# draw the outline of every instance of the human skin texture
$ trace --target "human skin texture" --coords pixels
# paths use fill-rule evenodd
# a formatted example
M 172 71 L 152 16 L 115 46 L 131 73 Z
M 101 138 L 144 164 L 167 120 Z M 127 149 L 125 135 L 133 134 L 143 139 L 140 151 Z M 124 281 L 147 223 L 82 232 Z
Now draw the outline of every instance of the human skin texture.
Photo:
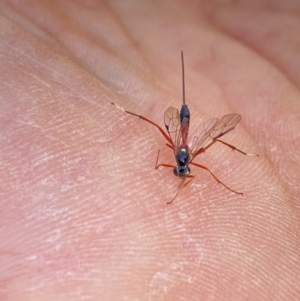
M 8 0 L 0 2 L 0 104 L 0 268 L 0 300 L 211 300 L 300 300 L 299 204 L 300 88 L 300 1 L 150 1 Z M 246 152 L 259 154 L 259 158 L 246 156 L 217 143 L 194 160 L 208 167 L 225 184 L 245 195 L 237 195 L 218 184 L 206 170 L 191 166 L 194 180 L 180 192 L 173 204 L 167 205 L 177 192 L 180 180 L 174 176 L 171 168 L 154 168 L 158 150 L 160 151 L 159 163 L 175 165 L 174 152 L 165 146 L 166 140 L 155 127 L 120 110 L 111 103 L 146 117 L 163 127 L 163 114 L 169 106 L 180 108 L 182 103 L 181 64 L 180 53 L 183 49 L 185 58 L 186 100 L 191 113 L 190 133 L 206 120 L 232 113 L 242 114 L 242 121 L 223 140 Z

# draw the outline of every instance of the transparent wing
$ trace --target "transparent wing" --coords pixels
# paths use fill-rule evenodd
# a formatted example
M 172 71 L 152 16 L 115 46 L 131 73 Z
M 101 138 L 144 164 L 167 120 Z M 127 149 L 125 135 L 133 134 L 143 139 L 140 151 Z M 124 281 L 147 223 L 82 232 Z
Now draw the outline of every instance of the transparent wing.
M 192 154 L 194 154 L 200 149 L 211 143 L 214 140 L 219 138 L 224 135 L 231 130 L 239 123 L 241 119 L 241 115 L 237 114 L 229 114 L 224 116 L 220 119 L 214 118 L 207 121 L 200 125 L 192 135 L 188 141 L 188 145 Z
M 165 112 L 164 117 L 164 122 L 170 138 L 172 141 L 174 151 L 176 147 L 180 145 L 181 137 L 180 128 L 181 126 L 180 121 L 179 110 L 173 107 L 169 107 Z

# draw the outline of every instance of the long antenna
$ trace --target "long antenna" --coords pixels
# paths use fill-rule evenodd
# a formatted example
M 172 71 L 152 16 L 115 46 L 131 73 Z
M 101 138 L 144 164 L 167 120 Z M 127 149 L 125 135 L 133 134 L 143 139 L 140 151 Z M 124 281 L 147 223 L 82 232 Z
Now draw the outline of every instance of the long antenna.
M 185 82 L 184 67 L 184 62 L 183 51 L 181 51 L 182 68 L 182 84 L 183 88 L 182 86 L 183 92 L 183 103 L 185 106 Z

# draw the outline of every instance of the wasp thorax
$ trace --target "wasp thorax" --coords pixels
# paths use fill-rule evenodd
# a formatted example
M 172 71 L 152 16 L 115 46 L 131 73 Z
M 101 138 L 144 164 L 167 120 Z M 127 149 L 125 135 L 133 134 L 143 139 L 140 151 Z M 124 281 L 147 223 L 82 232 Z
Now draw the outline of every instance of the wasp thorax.
M 177 165 L 180 166 L 184 167 L 185 166 L 188 164 L 190 157 L 189 153 L 186 148 L 181 148 L 177 154 L 176 157 Z

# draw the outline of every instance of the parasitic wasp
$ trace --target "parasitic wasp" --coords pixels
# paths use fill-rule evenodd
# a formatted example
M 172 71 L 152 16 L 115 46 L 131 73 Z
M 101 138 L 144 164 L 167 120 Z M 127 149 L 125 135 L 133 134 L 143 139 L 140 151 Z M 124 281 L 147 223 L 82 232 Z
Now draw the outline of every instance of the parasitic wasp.
M 125 110 L 112 102 L 117 108 L 129 114 L 137 117 L 155 126 L 161 133 L 167 141 L 166 145 L 174 151 L 176 166 L 170 164 L 158 163 L 160 149 L 157 154 L 155 169 L 161 167 L 168 167 L 173 168 L 174 175 L 182 179 L 179 190 L 171 201 L 167 202 L 168 205 L 173 202 L 177 196 L 195 177 L 191 172 L 190 164 L 191 165 L 207 170 L 213 177 L 216 181 L 232 192 L 243 196 L 243 193 L 232 189 L 219 180 L 209 168 L 200 164 L 193 162 L 198 155 L 205 152 L 210 147 L 217 142 L 221 143 L 226 146 L 241 153 L 244 155 L 257 156 L 259 155 L 246 153 L 238 149 L 233 145 L 218 139 L 230 131 L 234 129 L 241 119 L 241 115 L 235 113 L 226 115 L 219 119 L 215 118 L 210 119 L 201 124 L 190 137 L 188 137 L 190 118 L 190 112 L 185 100 L 185 87 L 184 64 L 183 52 L 181 52 L 182 72 L 182 83 L 183 103 L 180 111 L 173 107 L 169 107 L 164 114 L 164 122 L 167 133 L 157 124 L 143 116 Z

